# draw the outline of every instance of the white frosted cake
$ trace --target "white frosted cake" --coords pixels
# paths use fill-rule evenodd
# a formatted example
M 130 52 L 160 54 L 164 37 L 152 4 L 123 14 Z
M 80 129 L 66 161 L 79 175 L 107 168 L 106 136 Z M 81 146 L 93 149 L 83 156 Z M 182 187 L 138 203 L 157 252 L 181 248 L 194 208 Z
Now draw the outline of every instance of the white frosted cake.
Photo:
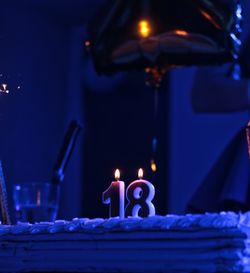
M 0 226 L 0 272 L 114 272 L 153 272 L 182 272 L 250 272 L 250 250 L 249 246 L 250 214 L 221 213 L 219 214 L 191 215 L 179 216 L 173 215 L 149 217 L 144 219 L 138 218 L 130 218 L 122 220 L 113 218 L 107 220 L 101 219 L 74 219 L 70 221 L 58 221 L 54 223 L 20 224 L 13 226 Z

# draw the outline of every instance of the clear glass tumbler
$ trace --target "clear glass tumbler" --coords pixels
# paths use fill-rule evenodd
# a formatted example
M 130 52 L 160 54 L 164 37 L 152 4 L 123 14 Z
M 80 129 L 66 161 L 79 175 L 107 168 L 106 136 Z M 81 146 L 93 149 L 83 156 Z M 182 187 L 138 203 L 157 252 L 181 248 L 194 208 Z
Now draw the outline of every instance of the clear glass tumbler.
M 52 222 L 56 220 L 58 210 L 59 202 L 60 190 L 60 186 L 49 183 L 45 183 L 34 182 L 30 183 L 22 183 L 14 185 L 13 194 L 15 213 L 15 217 L 17 222 L 28 222 L 32 223 L 39 222 Z

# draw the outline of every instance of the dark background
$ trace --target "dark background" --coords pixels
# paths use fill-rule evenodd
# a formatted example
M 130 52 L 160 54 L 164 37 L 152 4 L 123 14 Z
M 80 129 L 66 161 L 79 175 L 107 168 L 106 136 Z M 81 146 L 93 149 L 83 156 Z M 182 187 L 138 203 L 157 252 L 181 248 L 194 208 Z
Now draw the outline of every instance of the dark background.
M 97 76 L 94 71 L 90 56 L 85 50 L 84 43 L 87 38 L 86 26 L 94 12 L 104 1 L 52 0 L 28 0 L 20 2 L 16 1 L 0 1 L 1 8 L 0 27 L 0 82 L 8 84 L 10 94 L 0 93 L 0 154 L 6 178 L 10 203 L 12 203 L 11 194 L 13 184 L 17 182 L 49 181 L 67 126 L 72 119 L 78 119 L 84 126 L 65 175 L 65 180 L 62 185 L 62 191 L 59 218 L 70 219 L 77 216 L 92 217 L 108 217 L 108 207 L 101 204 L 101 196 L 113 179 L 114 170 L 119 167 L 126 185 L 137 178 L 137 171 L 141 166 L 145 171 L 145 178 L 153 182 L 156 188 L 156 196 L 154 202 L 158 214 L 175 213 L 183 213 L 186 204 L 213 164 L 231 139 L 248 120 L 247 79 L 242 86 L 245 101 L 236 109 L 223 107 L 226 103 L 222 97 L 219 109 L 194 109 L 192 98 L 194 82 L 198 76 L 196 67 L 178 69 L 167 74 L 159 94 L 159 110 L 157 120 L 153 119 L 153 90 L 145 85 L 145 76 L 143 72 L 122 73 L 109 78 Z M 159 142 L 157 156 L 158 172 L 153 181 L 150 173 L 149 164 L 152 155 L 151 144 L 154 133 L 158 134 Z M 205 78 L 196 89 L 203 91 L 211 79 L 209 72 L 205 72 Z M 228 80 L 222 72 L 221 82 Z M 247 8 L 248 2 L 244 2 Z

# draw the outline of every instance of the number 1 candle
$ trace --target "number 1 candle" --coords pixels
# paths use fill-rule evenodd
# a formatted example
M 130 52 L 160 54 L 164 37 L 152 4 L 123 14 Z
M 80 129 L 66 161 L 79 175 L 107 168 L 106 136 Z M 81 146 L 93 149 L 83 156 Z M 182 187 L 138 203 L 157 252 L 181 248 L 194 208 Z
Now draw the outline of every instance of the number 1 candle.
M 115 177 L 116 181 L 113 181 L 108 189 L 104 192 L 102 196 L 103 202 L 105 204 L 109 204 L 109 216 L 111 217 L 115 217 L 119 216 L 120 218 L 124 218 L 124 206 L 125 186 L 124 182 L 119 180 L 120 178 L 120 171 L 117 169 L 115 172 Z

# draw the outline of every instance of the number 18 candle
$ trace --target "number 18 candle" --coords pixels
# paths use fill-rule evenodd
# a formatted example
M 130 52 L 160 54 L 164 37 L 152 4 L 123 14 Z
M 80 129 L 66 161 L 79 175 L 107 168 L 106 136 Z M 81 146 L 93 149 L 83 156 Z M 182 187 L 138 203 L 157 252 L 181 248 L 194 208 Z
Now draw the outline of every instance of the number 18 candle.
M 109 212 L 109 217 L 115 217 L 119 216 L 120 218 L 124 218 L 124 206 L 125 186 L 124 182 L 119 180 L 120 178 L 120 171 L 117 169 L 115 172 L 115 177 L 116 181 L 113 181 L 108 189 L 104 192 L 102 196 L 103 202 L 104 204 L 108 204 L 110 205 Z

